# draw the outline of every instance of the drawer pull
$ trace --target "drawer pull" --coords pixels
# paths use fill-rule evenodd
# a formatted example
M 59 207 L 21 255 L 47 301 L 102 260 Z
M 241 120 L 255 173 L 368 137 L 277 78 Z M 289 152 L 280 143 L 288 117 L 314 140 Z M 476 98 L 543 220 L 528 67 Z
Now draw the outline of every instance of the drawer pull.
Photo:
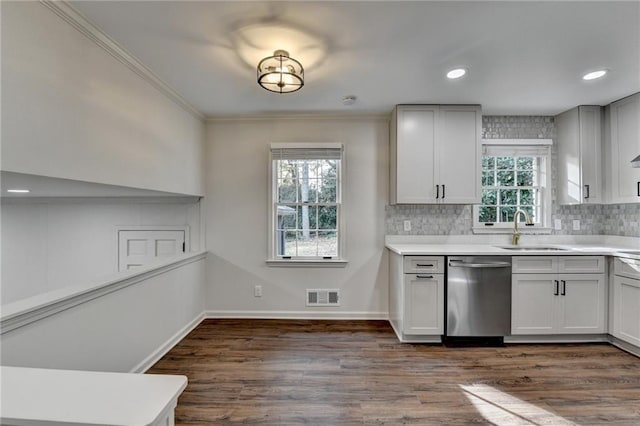
M 435 265 L 431 264 L 416 264 L 417 267 L 432 267 Z
M 433 279 L 433 275 L 417 275 L 417 278 L 420 279 Z

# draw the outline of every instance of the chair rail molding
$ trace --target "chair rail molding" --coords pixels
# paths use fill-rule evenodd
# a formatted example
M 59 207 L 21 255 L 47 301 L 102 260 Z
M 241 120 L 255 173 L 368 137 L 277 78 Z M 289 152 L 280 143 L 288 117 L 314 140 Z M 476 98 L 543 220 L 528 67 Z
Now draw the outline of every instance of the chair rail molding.
M 160 264 L 118 276 L 110 280 L 89 286 L 79 291 L 71 291 L 64 289 L 55 292 L 53 296 L 46 294 L 35 296 L 29 299 L 20 300 L 4 306 L 0 322 L 0 336 L 11 331 L 73 307 L 103 296 L 188 264 L 198 261 L 207 257 L 206 250 L 193 253 L 189 253 Z

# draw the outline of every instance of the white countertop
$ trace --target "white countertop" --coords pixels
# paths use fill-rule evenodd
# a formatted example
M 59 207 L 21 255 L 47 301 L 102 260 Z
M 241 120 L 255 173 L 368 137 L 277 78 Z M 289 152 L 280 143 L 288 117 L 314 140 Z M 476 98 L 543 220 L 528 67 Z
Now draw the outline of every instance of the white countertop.
M 26 424 L 33 425 L 71 424 L 94 425 L 150 425 L 180 395 L 187 385 L 186 376 L 155 375 L 28 368 L 1 366 L 0 371 L 1 391 L 0 420 L 4 423 L 19 425 Z
M 573 239 L 579 241 L 567 241 L 567 238 L 551 238 L 539 239 L 516 246 L 530 248 L 526 250 L 511 250 L 504 247 L 512 246 L 502 239 L 491 241 L 486 238 L 474 238 L 474 236 L 460 236 L 448 237 L 436 236 L 432 237 L 426 236 L 416 237 L 388 236 L 385 245 L 392 252 L 402 255 L 500 255 L 504 256 L 543 255 L 551 256 L 562 255 L 604 255 L 635 259 L 640 259 L 640 238 L 623 237 L 614 239 L 601 238 L 600 242 L 597 238 Z M 542 247 L 551 247 L 559 250 L 543 250 Z M 463 243 L 460 239 L 469 241 Z

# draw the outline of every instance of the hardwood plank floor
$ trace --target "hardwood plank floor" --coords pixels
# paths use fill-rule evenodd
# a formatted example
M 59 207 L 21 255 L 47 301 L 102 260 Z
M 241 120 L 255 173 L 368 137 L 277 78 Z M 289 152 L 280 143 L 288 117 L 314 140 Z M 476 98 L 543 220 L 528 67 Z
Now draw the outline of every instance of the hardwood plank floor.
M 607 344 L 543 345 L 511 345 L 502 348 L 452 347 L 399 343 L 387 321 L 225 320 L 206 320 L 148 371 L 157 374 L 182 374 L 189 377 L 189 385 L 177 403 L 176 420 L 177 425 L 231 424 L 387 424 L 455 425 L 466 424 L 523 425 L 527 424 L 548 425 L 579 424 L 584 425 L 640 425 L 640 359 Z

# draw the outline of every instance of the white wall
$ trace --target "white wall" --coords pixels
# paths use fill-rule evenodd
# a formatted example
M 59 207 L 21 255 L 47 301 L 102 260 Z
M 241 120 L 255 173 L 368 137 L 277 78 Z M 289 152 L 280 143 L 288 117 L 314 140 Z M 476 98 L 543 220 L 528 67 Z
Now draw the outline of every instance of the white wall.
M 118 246 L 117 225 L 186 225 L 190 226 L 191 251 L 201 250 L 200 231 L 200 202 L 188 202 L 115 199 L 88 199 L 35 201 L 4 198 L 2 202 L 1 226 L 2 230 L 1 285 L 0 301 L 5 304 L 31 296 L 69 286 L 83 284 L 94 279 L 114 274 L 118 271 Z
M 206 262 L 202 259 L 148 278 L 143 281 L 55 314 L 46 318 L 2 334 L 1 356 L 3 365 L 49 368 L 125 372 L 142 371 L 175 342 L 174 337 L 179 337 L 200 319 L 204 308 L 202 295 Z
M 195 195 L 202 195 L 202 146 L 204 139 L 204 122 L 173 101 L 39 2 L 2 2 L 2 81 L 2 170 Z
M 388 123 L 386 119 L 352 117 L 348 119 L 335 118 L 230 120 L 209 122 L 207 128 L 206 163 L 206 198 L 207 246 L 211 253 L 208 260 L 207 306 L 213 315 L 387 317 L 388 262 L 384 247 L 384 221 L 388 190 Z M 268 247 L 268 155 L 270 142 L 339 142 L 345 144 L 345 163 L 343 187 L 343 203 L 346 234 L 346 256 L 349 262 L 345 268 L 287 268 L 266 266 Z M 333 308 L 306 308 L 305 303 L 305 288 L 340 288 L 342 306 Z M 257 284 L 263 285 L 263 298 L 253 298 L 253 287 Z

